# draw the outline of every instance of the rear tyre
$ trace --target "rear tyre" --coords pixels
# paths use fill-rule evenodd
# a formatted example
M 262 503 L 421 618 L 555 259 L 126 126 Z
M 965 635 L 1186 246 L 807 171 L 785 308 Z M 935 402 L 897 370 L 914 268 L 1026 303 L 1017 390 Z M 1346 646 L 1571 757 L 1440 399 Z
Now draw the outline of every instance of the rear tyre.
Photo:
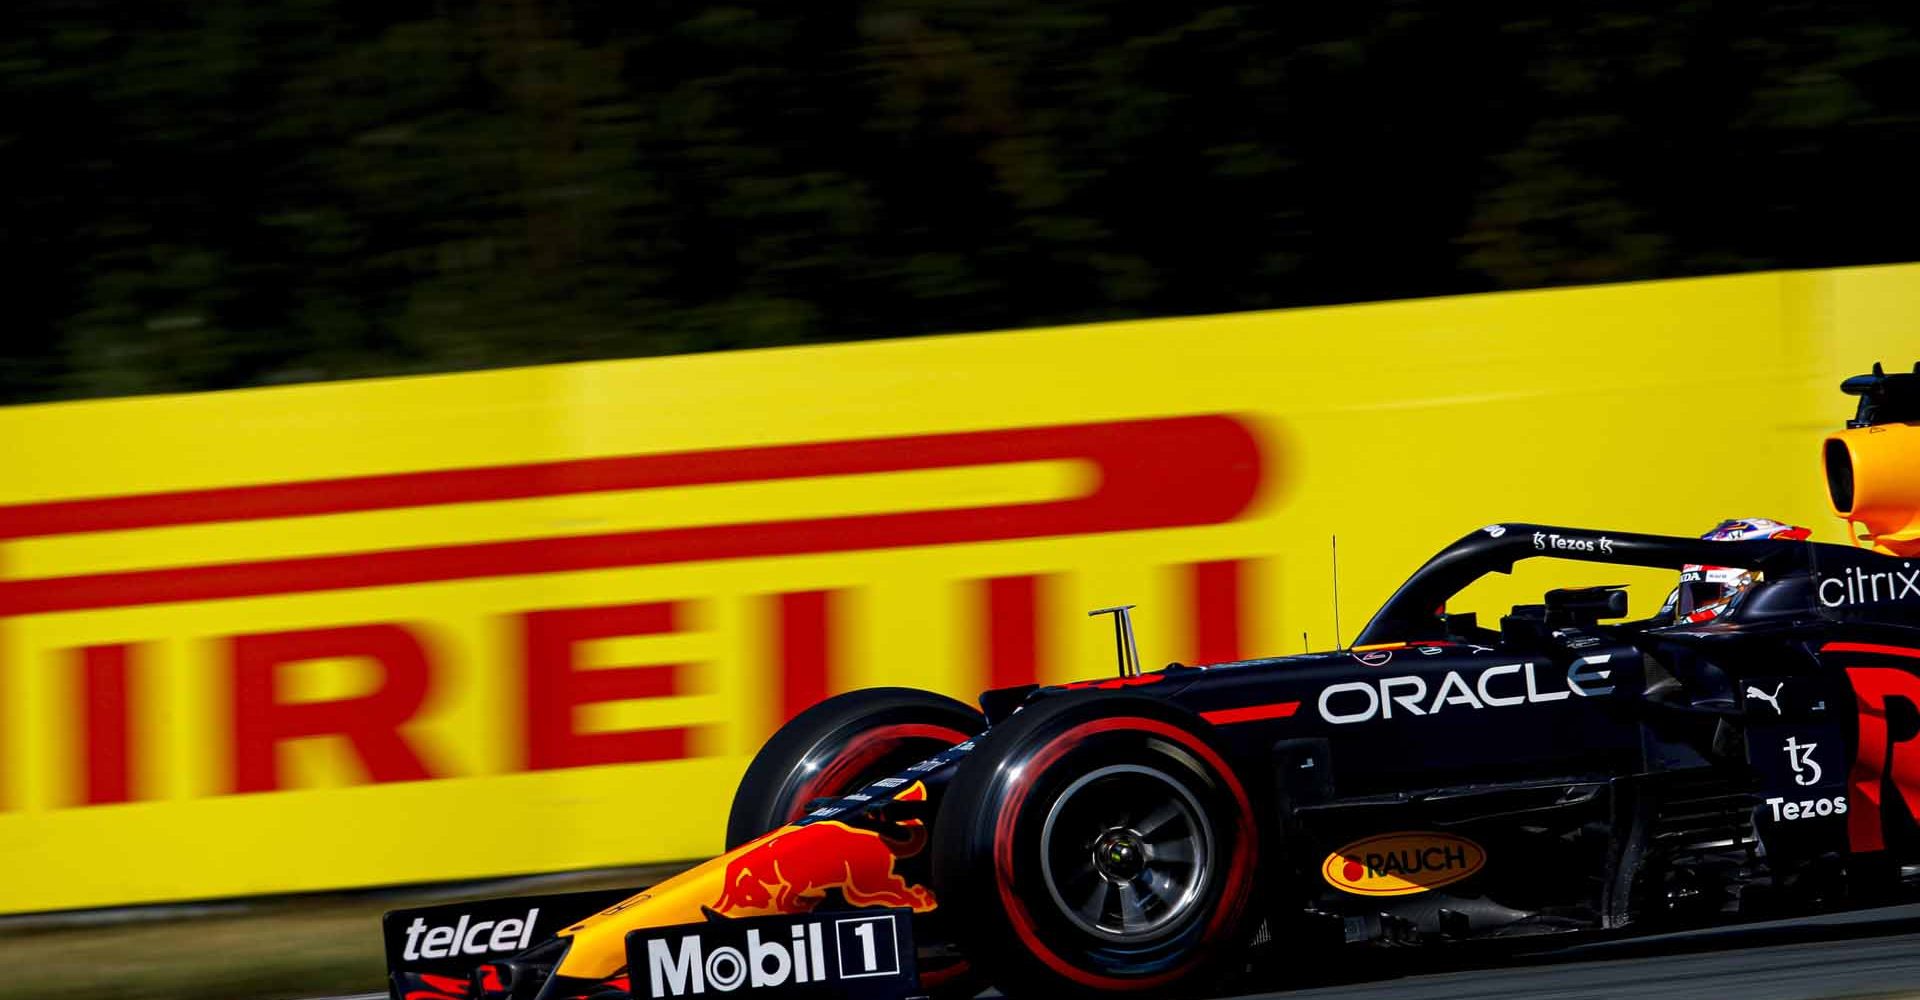
M 755 756 L 736 791 L 727 825 L 726 846 L 729 851 L 800 817 L 812 799 L 848 794 L 982 732 L 986 723 L 980 712 L 952 698 L 925 691 L 902 688 L 874 688 L 840 694 L 812 706 L 781 727 Z
M 1054 996 L 1120 992 L 1162 995 L 1202 992 L 1242 964 L 1255 922 L 1249 904 L 1258 865 L 1259 830 L 1246 790 L 1213 744 L 1207 724 L 1157 701 L 1130 695 L 1066 695 L 1029 704 L 986 735 L 960 767 L 937 813 L 932 844 L 935 893 L 961 947 L 990 982 L 1009 994 Z

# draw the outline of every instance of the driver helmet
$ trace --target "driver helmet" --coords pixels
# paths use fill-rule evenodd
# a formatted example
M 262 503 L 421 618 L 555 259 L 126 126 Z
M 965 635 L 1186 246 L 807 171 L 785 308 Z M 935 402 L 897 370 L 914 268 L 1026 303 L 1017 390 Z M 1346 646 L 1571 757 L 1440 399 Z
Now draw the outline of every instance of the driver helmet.
M 1679 584 L 1662 611 L 1675 614 L 1679 621 L 1695 623 L 1713 620 L 1726 611 L 1735 598 L 1756 583 L 1753 573 L 1744 568 L 1689 563 L 1682 567 Z M 1803 540 L 1811 535 L 1810 529 L 1765 518 L 1727 519 L 1700 537 L 1713 541 L 1735 541 L 1772 539 Z

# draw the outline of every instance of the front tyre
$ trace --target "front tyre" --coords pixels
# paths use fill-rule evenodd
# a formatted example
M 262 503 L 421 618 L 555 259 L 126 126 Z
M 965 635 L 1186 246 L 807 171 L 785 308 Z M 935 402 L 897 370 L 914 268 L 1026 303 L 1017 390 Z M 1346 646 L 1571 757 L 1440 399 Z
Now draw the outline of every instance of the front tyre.
M 1253 808 L 1238 778 L 1212 743 L 1208 725 L 1162 703 L 1129 695 L 1074 694 L 1033 702 L 986 735 L 959 769 L 937 815 L 932 845 L 935 891 L 965 953 L 1005 992 L 1031 995 L 1201 992 L 1243 958 L 1252 927 L 1249 902 L 1258 864 L 1259 836 Z
M 813 705 L 782 726 L 754 757 L 736 791 L 727 826 L 726 849 L 733 849 L 801 817 L 809 800 L 848 794 L 970 738 L 986 727 L 982 713 L 952 698 L 922 690 L 902 688 L 872 688 L 843 693 Z

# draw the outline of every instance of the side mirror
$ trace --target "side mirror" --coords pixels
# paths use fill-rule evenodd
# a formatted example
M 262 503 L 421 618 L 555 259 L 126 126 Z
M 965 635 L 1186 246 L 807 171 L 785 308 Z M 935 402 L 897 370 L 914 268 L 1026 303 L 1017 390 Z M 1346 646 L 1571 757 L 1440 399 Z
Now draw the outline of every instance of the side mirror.
M 1598 624 L 1601 620 L 1625 618 L 1628 613 L 1629 601 L 1623 585 L 1604 585 L 1595 587 L 1555 589 L 1545 595 L 1548 626 L 1578 626 Z

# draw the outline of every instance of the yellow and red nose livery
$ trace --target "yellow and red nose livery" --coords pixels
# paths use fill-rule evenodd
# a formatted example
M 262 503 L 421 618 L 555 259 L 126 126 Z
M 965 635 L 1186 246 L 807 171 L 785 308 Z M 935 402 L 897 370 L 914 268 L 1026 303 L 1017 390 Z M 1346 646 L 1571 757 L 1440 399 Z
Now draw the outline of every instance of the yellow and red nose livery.
M 826 901 L 828 891 L 837 891 L 845 902 L 856 907 L 902 907 L 925 913 L 935 909 L 936 899 L 927 887 L 910 883 L 896 869 L 897 860 L 919 854 L 928 837 L 924 828 L 909 828 L 904 837 L 893 837 L 830 819 L 786 826 L 619 903 L 560 932 L 574 941 L 557 972 L 570 977 L 599 980 L 617 973 L 625 964 L 624 936 L 634 929 L 700 922 L 709 914 L 730 918 L 807 913 Z
M 1486 861 L 1486 852 L 1477 842 L 1461 836 L 1435 832 L 1397 832 L 1369 837 L 1349 844 L 1328 855 L 1321 868 L 1324 881 L 1343 892 L 1366 896 L 1397 896 L 1421 893 L 1462 880 L 1480 871 Z

